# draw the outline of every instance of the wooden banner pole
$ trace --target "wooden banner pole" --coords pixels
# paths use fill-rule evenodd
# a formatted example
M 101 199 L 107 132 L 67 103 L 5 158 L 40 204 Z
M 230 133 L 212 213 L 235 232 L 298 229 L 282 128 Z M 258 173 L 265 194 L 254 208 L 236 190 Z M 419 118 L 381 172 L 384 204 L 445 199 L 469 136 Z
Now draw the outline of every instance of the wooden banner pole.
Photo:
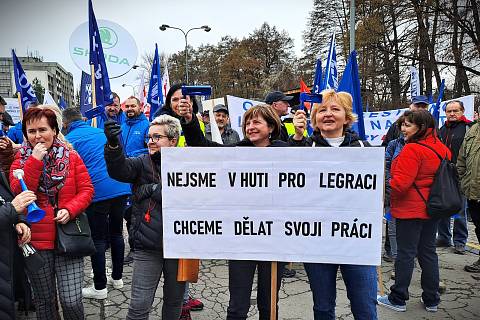
M 270 320 L 276 320 L 277 318 L 277 314 L 276 316 L 277 310 L 277 262 L 271 262 L 271 305 Z

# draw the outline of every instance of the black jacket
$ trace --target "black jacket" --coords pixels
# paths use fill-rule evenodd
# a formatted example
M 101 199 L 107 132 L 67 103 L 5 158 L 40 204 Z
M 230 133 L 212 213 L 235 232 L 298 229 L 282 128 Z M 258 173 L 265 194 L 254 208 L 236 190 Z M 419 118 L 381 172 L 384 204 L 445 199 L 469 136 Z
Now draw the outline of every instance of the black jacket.
M 302 140 L 294 140 L 293 137 L 290 137 L 288 143 L 291 146 L 304 146 L 311 147 L 315 142 L 315 147 L 332 147 L 321 135 L 319 131 L 315 131 L 310 137 L 306 138 L 304 136 Z M 345 137 L 343 142 L 341 143 L 340 147 L 361 147 L 362 145 L 366 147 L 372 146 L 366 141 L 361 140 L 354 132 L 347 130 L 345 133 Z M 362 144 L 359 142 L 362 141 Z
M 181 122 L 183 133 L 185 137 L 188 146 L 195 146 L 216 147 L 220 147 L 224 146 L 229 147 L 245 146 L 249 146 L 253 147 L 254 145 L 251 141 L 246 138 L 236 143 L 223 145 L 206 139 L 201 130 L 200 125 L 196 116 L 193 116 L 192 120 L 188 124 L 182 117 Z M 270 146 L 271 147 L 285 147 L 289 145 L 286 142 L 278 140 L 272 140 Z
M 439 134 L 440 138 L 444 144 L 448 147 L 452 154 L 452 162 L 456 163 L 459 151 L 464 139 L 467 129 L 470 125 L 470 122 L 460 121 L 451 122 L 447 121 L 443 127 L 439 130 Z
M 15 319 L 15 304 L 14 281 L 14 268 L 15 253 L 19 250 L 16 241 L 16 232 L 13 226 L 20 222 L 26 223 L 25 219 L 23 215 L 18 215 L 10 201 L 15 197 L 11 191 L 8 183 L 3 172 L 0 172 L 0 182 L 1 186 L 0 201 L 0 272 L 0 319 Z
M 133 199 L 132 208 L 132 230 L 135 249 L 150 250 L 163 252 L 163 238 L 162 205 L 160 175 L 160 153 L 150 156 L 149 154 L 136 157 L 126 158 L 121 147 L 114 149 L 110 148 L 107 143 L 104 149 L 104 154 L 107 166 L 107 170 L 110 177 L 118 181 L 132 184 Z

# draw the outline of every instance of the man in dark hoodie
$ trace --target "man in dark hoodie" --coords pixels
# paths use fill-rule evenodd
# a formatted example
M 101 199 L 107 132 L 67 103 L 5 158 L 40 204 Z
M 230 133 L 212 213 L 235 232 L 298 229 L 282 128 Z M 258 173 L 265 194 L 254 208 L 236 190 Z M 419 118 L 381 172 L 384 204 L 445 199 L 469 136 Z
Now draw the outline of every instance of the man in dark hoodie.
M 467 131 L 470 126 L 471 121 L 467 120 L 464 115 L 465 109 L 463 103 L 459 100 L 450 101 L 446 106 L 446 112 L 447 120 L 444 126 L 440 129 L 439 134 L 442 141 L 450 150 L 452 154 L 452 162 L 456 163 L 459 151 Z M 453 230 L 453 236 L 454 252 L 458 254 L 465 254 L 465 246 L 468 236 L 468 232 L 465 212 L 465 208 L 461 208 L 463 209 L 455 216 Z M 437 242 L 437 246 L 444 247 L 449 247 L 452 245 L 451 218 L 444 218 L 439 220 Z

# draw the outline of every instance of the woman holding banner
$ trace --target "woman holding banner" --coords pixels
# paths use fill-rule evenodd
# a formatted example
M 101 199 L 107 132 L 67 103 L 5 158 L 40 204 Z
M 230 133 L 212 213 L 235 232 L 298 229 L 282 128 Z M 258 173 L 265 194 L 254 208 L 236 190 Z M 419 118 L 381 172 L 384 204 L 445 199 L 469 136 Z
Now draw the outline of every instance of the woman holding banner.
M 435 245 L 438 220 L 430 218 L 427 213 L 426 204 L 419 193 L 428 198 L 433 180 L 440 163 L 439 159 L 430 148 L 441 155 L 446 155 L 450 160 L 451 152 L 437 137 L 435 120 L 429 112 L 425 110 L 409 111 L 405 111 L 401 127 L 406 143 L 399 155 L 392 161 L 390 182 L 391 192 L 391 213 L 396 219 L 397 256 L 395 263 L 395 283 L 391 288 L 391 294 L 378 298 L 378 303 L 396 311 L 406 311 L 406 302 L 409 298 L 408 288 L 410 284 L 414 266 L 414 260 L 416 256 L 422 270 L 421 283 L 423 291 L 421 299 L 427 312 L 436 312 L 440 301 L 439 294 L 439 273 L 438 258 Z
M 347 295 L 351 304 L 351 309 L 355 319 L 363 319 L 368 320 L 377 319 L 376 303 L 377 285 L 377 276 L 375 266 L 317 263 L 304 263 L 313 296 L 314 304 L 314 320 L 325 319 L 335 320 L 336 283 L 337 273 L 339 267 L 347 289 Z M 322 91 L 322 103 L 313 105 L 311 116 L 311 123 L 315 133 L 306 139 L 303 135 L 307 127 L 307 119 L 304 110 L 298 110 L 295 115 L 293 121 L 295 128 L 295 134 L 289 139 L 289 145 L 294 146 L 319 147 L 360 147 L 369 146 L 368 142 L 360 140 L 358 136 L 349 129 L 356 119 L 352 109 L 352 98 L 350 94 L 345 92 L 336 92 L 331 89 Z
M 179 112 L 183 117 L 181 124 L 188 146 L 220 147 L 225 146 L 276 147 L 284 147 L 288 145 L 284 142 L 276 139 L 279 137 L 281 125 L 280 120 L 271 107 L 267 105 L 257 105 L 247 110 L 243 116 L 242 127 L 245 139 L 235 144 L 229 145 L 224 145 L 207 140 L 201 131 L 198 119 L 192 113 L 192 108 L 186 99 L 181 99 L 179 106 Z M 230 296 L 229 305 L 227 309 L 227 320 L 247 319 L 247 314 L 249 310 L 251 294 L 255 271 L 256 268 L 258 272 L 257 302 L 260 320 L 270 320 L 271 269 L 271 262 L 263 261 L 251 261 L 229 260 L 229 288 Z M 281 279 L 286 263 L 278 263 L 277 276 L 277 297 Z

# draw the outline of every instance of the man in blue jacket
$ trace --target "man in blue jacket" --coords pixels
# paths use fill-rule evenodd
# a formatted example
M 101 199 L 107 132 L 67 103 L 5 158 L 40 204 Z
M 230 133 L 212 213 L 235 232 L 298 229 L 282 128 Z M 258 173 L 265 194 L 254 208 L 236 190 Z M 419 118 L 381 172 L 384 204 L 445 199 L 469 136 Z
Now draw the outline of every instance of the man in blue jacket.
M 80 155 L 86 166 L 95 190 L 95 194 L 92 202 L 86 211 L 88 217 L 96 252 L 91 258 L 94 275 L 94 286 L 81 290 L 84 298 L 103 299 L 107 298 L 107 284 L 111 284 L 114 288 L 119 289 L 123 287 L 122 275 L 125 246 L 123 236 L 123 214 L 127 196 L 131 195 L 131 189 L 129 184 L 118 182 L 108 176 L 103 150 L 106 140 L 103 130 L 92 127 L 82 120 L 82 116 L 78 108 L 66 108 L 62 114 L 64 126 L 67 130 L 66 138 Z M 107 278 L 105 267 L 105 253 L 108 239 L 110 241 L 112 261 L 112 275 Z
M 141 110 L 140 101 L 135 97 L 131 96 L 126 100 L 125 105 L 126 121 L 121 125 L 122 133 L 122 141 L 123 147 L 126 157 L 133 157 L 148 153 L 148 150 L 146 146 L 145 139 L 147 135 L 149 127 L 149 122 L 148 120 Z
M 99 117 L 97 119 L 97 128 L 104 129 L 104 122 L 111 119 L 115 120 L 118 124 L 122 125 L 126 120 L 126 117 L 124 112 L 123 111 L 122 112 L 119 95 L 114 92 L 112 92 L 113 98 L 113 103 L 105 107 L 105 113 L 107 117 L 106 121 L 103 118 Z

